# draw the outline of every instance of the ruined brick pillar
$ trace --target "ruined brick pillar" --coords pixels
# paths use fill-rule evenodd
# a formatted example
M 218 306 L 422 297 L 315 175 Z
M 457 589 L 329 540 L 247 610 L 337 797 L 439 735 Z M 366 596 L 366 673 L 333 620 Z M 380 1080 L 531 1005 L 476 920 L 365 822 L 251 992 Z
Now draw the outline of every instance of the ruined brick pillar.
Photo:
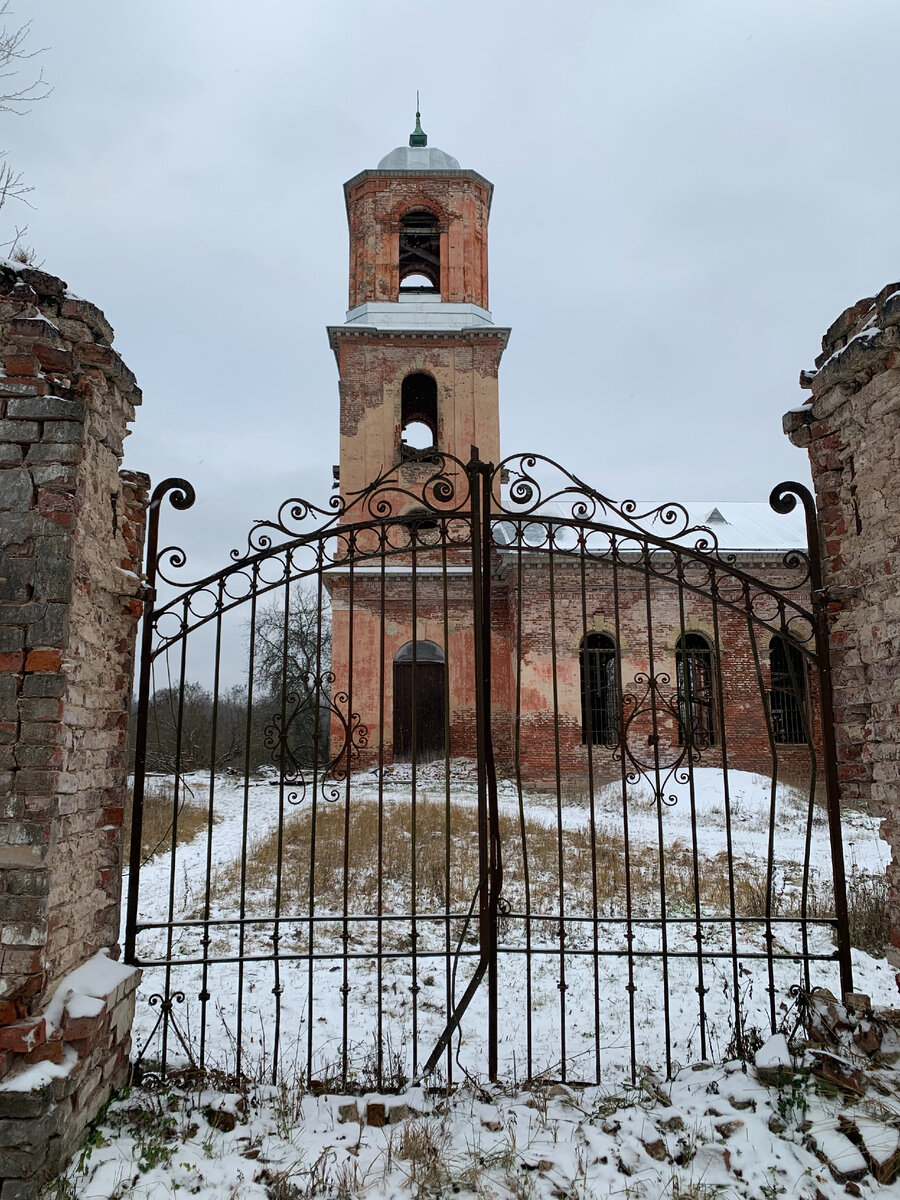
M 845 311 L 826 332 L 815 369 L 801 373 L 801 385 L 813 393 L 805 405 L 786 414 L 783 425 L 792 442 L 809 452 L 823 544 L 823 572 L 829 603 L 839 775 L 843 800 L 866 804 L 883 819 L 883 833 L 894 855 L 888 871 L 891 944 L 888 957 L 900 967 L 900 478 L 900 283 L 894 283 Z
M 52 1171 L 114 1088 L 125 1080 L 137 972 L 116 963 L 121 885 L 121 832 L 126 785 L 126 738 L 133 674 L 136 623 L 141 611 L 141 566 L 147 479 L 120 469 L 124 436 L 141 396 L 134 377 L 111 347 L 113 332 L 98 308 L 69 294 L 64 282 L 42 271 L 0 264 L 0 688 L 0 1175 L 2 1199 L 31 1195 L 40 1177 Z

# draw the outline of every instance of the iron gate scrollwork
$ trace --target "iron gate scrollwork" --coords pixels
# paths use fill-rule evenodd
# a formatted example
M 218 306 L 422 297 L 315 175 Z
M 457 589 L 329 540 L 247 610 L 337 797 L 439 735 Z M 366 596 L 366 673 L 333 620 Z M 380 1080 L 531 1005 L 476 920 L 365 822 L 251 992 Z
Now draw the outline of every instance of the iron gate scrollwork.
M 468 463 L 431 451 L 408 457 L 362 492 L 320 508 L 292 498 L 272 521 L 257 522 L 225 568 L 190 584 L 178 581 L 187 556 L 158 542 L 160 506 L 190 509 L 195 495 L 186 480 L 166 480 L 152 494 L 148 527 L 148 594 L 141 642 L 125 957 L 143 968 L 151 1005 L 137 1021 L 141 1066 L 152 1073 L 186 1061 L 243 1073 L 258 1061 L 339 1086 L 393 1087 L 440 1071 L 449 1083 L 462 1072 L 593 1081 L 724 1052 L 749 1050 L 756 1032 L 776 1028 L 792 988 L 852 987 L 825 618 L 813 500 L 801 484 L 782 484 L 769 499 L 780 514 L 804 505 L 809 551 L 789 550 L 751 572 L 681 505 L 616 504 L 541 455 L 522 455 L 485 465 L 474 451 Z M 787 689 L 800 734 L 787 740 L 779 713 Z M 428 722 L 428 761 L 421 761 L 417 724 Z

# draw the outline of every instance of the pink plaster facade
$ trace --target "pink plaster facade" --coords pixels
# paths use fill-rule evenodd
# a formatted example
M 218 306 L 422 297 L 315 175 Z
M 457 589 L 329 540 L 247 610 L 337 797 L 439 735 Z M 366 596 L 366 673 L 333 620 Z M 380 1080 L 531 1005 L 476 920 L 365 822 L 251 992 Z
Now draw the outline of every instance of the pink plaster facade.
M 577 560 L 557 559 L 551 589 L 548 555 L 497 553 L 492 588 L 492 728 L 499 772 L 543 785 L 569 774 L 617 776 L 622 769 L 610 746 L 586 744 L 583 728 L 582 641 L 588 633 L 606 633 L 616 642 L 619 693 L 638 708 L 646 691 L 645 676 L 656 675 L 656 727 L 640 714 L 631 721 L 630 738 L 653 746 L 663 763 L 679 758 L 676 644 L 684 633 L 699 633 L 710 646 L 718 677 L 714 697 L 716 738 L 699 753 L 703 764 L 721 765 L 723 734 L 730 765 L 766 773 L 801 774 L 809 767 L 806 747 L 774 744 L 766 715 L 770 680 L 768 635 L 759 630 L 755 642 L 744 616 L 712 608 L 710 600 L 656 581 L 647 590 L 641 573 L 624 571 L 615 582 L 607 564 L 587 561 L 583 587 Z M 429 375 L 437 385 L 436 449 L 466 463 L 474 446 L 483 463 L 501 462 L 498 372 L 509 331 L 486 323 L 443 329 L 427 327 L 400 301 L 400 224 L 409 211 L 426 209 L 441 228 L 439 313 L 452 312 L 452 304 L 488 306 L 487 226 L 492 186 L 472 171 L 364 171 L 345 186 L 350 239 L 349 307 L 372 303 L 395 306 L 382 327 L 353 320 L 328 332 L 340 375 L 340 490 L 348 500 L 389 472 L 406 496 L 391 498 L 391 516 L 408 515 L 434 466 L 409 460 L 402 444 L 402 381 L 413 372 Z M 449 576 L 442 578 L 440 554 L 417 551 L 414 584 L 412 555 L 392 549 L 382 562 L 371 556 L 377 534 L 349 534 L 347 550 L 360 564 L 328 575 L 332 609 L 333 698 L 339 711 L 332 719 L 332 755 L 344 743 L 350 714 L 366 731 L 354 736 L 360 765 L 390 764 L 394 757 L 394 658 L 411 641 L 433 643 L 444 654 L 444 706 L 447 734 L 440 755 L 471 757 L 475 749 L 475 662 L 472 585 L 467 549 L 448 553 Z M 782 560 L 772 554 L 741 562 L 748 571 L 776 586 L 785 581 Z M 344 525 L 381 514 L 350 508 Z M 385 539 L 393 548 L 404 544 L 400 532 Z M 453 480 L 465 493 L 465 478 Z

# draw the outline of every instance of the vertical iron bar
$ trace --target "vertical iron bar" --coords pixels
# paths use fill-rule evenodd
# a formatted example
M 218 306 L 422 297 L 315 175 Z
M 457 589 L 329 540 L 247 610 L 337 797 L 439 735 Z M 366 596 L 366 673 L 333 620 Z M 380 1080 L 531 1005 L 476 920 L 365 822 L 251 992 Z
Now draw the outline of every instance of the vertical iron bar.
M 676 646 L 676 703 L 680 698 L 679 717 L 682 725 L 684 746 L 687 760 L 691 829 L 693 890 L 695 913 L 695 925 L 694 936 L 697 953 L 697 985 L 701 1047 L 701 1059 L 706 1062 L 706 1024 L 703 955 L 696 801 L 694 770 L 694 717 L 693 674 L 687 646 L 684 598 L 684 558 L 676 549 L 678 605 L 681 654 L 680 673 Z M 678 696 L 683 689 L 683 696 Z
M 615 652 L 618 752 L 620 762 L 623 828 L 626 914 L 626 941 L 627 945 L 629 1012 L 630 1072 L 632 1085 L 636 1082 L 637 1063 L 636 1048 L 634 956 L 633 900 L 631 874 L 631 851 L 628 806 L 628 760 L 627 733 L 624 716 L 624 685 L 622 663 L 621 597 L 619 575 L 619 558 L 621 551 L 616 534 L 610 534 L 611 559 L 613 566 L 613 605 L 615 625 Z
M 417 697 L 417 650 L 418 638 L 417 615 L 418 600 L 417 577 L 417 544 L 419 533 L 419 525 L 414 520 L 409 527 L 412 545 L 411 556 L 411 625 L 412 651 L 411 698 L 411 784 L 410 835 L 411 857 L 411 982 L 410 991 L 412 999 L 411 1025 L 412 1029 L 412 1070 L 415 1077 L 418 1067 L 418 1006 L 417 951 L 418 931 L 417 920 L 418 904 L 417 889 L 418 885 L 417 860 Z
M 837 764 L 833 687 L 831 670 L 828 613 L 829 598 L 823 582 L 820 536 L 815 501 L 808 488 L 794 481 L 788 481 L 777 486 L 770 495 L 770 505 L 776 512 L 785 513 L 791 511 L 797 503 L 793 496 L 799 496 L 803 505 L 806 525 L 811 590 L 821 714 L 823 754 L 838 943 L 838 956 L 842 993 L 853 992 L 853 981 L 846 888 L 846 880 L 841 827 L 840 792 Z
M 774 847 L 778 768 L 778 755 L 768 699 L 766 694 L 755 629 L 752 618 L 752 604 L 748 584 L 745 580 L 743 584 L 743 599 L 751 648 L 765 721 L 772 763 L 770 783 L 770 796 L 767 853 L 765 914 L 765 935 L 767 954 L 770 1029 L 774 1033 L 776 1029 L 776 1009 L 773 952 L 774 935 L 771 920 L 774 865 Z
M 525 917 L 526 991 L 525 997 L 526 1019 L 526 1054 L 527 1080 L 533 1078 L 532 965 L 532 906 L 530 872 L 521 761 L 522 744 L 521 731 L 523 643 L 522 639 L 523 619 L 523 554 L 522 550 L 523 526 L 518 523 L 517 528 L 516 641 L 515 757 L 516 786 L 518 802 L 520 835 L 522 852 Z
M 313 1076 L 315 986 L 315 963 L 314 954 L 315 932 L 315 883 L 319 774 L 321 758 L 321 712 L 324 681 L 322 655 L 324 566 L 324 545 L 321 540 L 316 547 L 316 664 L 314 699 L 315 703 L 313 745 L 313 763 L 311 797 L 308 894 L 308 956 L 307 1035 L 307 1085 Z M 337 533 L 333 557 L 336 562 L 344 555 Z M 332 690 L 329 712 L 329 735 L 334 726 L 332 711 L 335 707 L 335 698 Z M 325 754 L 326 764 L 335 754 Z M 334 648 L 332 644 L 332 661 L 334 657 Z
M 171 491 L 170 503 L 177 509 L 183 511 L 191 507 L 195 499 L 194 489 L 188 481 L 178 478 L 168 478 L 157 485 L 152 494 L 147 509 L 146 581 L 144 591 L 141 635 L 137 717 L 135 744 L 134 779 L 132 793 L 132 821 L 129 854 L 129 871 L 124 950 L 124 960 L 130 964 L 136 963 L 136 931 L 139 901 L 143 808 L 145 789 L 147 738 L 150 704 L 153 650 L 154 614 L 158 565 L 158 545 L 160 506 L 165 495 Z
M 252 567 L 251 586 L 248 661 L 248 688 L 245 733 L 244 773 L 241 842 L 241 854 L 238 947 L 238 977 L 235 1043 L 236 1065 L 236 1074 L 240 1078 L 243 1072 L 242 1058 L 243 1014 L 244 1009 L 243 1000 L 245 965 L 244 959 L 246 939 L 247 878 L 249 826 L 249 800 L 255 671 L 256 667 L 256 619 L 259 581 L 259 566 L 255 562 Z
M 272 993 L 275 999 L 271 1078 L 272 1086 L 276 1085 L 279 1061 L 281 1022 L 281 997 L 283 990 L 280 967 L 281 909 L 283 874 L 285 781 L 288 731 L 287 703 L 288 695 L 288 656 L 290 632 L 290 552 L 284 560 L 284 606 L 283 604 L 280 726 L 282 735 L 280 748 L 275 892 L 274 899 L 274 917 L 272 937 L 273 955 L 273 982 Z M 295 698 L 295 705 L 300 705 L 299 689 Z
M 384 1049 L 383 952 L 384 856 L 384 781 L 385 755 L 386 625 L 386 550 L 387 528 L 383 525 L 379 530 L 380 619 L 379 640 L 379 733 L 376 892 L 376 973 L 377 1007 L 376 1067 L 378 1088 L 383 1087 Z
M 729 916 L 735 1039 L 738 1050 L 744 1052 L 744 1025 L 740 999 L 740 982 L 737 931 L 734 867 L 732 813 L 728 763 L 728 736 L 724 695 L 724 679 L 722 671 L 722 648 L 718 598 L 718 580 L 714 568 L 711 568 L 710 590 L 711 594 L 714 641 L 714 655 L 716 675 L 716 698 L 718 718 L 718 733 L 721 757 L 725 822 L 729 901 Z
M 561 761 L 559 723 L 558 666 L 556 639 L 556 588 L 553 525 L 548 523 L 546 529 L 548 540 L 548 558 L 550 625 L 551 673 L 557 830 L 557 877 L 559 893 L 558 906 L 559 976 L 558 980 L 560 1029 L 559 1034 L 561 1080 L 565 1083 L 567 1076 L 566 1015 L 566 994 L 567 988 L 565 950 L 566 931 L 565 918 L 564 847 L 561 784 Z
M 597 842 L 596 807 L 593 752 L 595 735 L 593 727 L 588 653 L 586 556 L 586 530 L 583 525 L 579 530 L 579 554 L 582 631 L 580 660 L 582 692 L 582 708 L 587 755 L 590 815 L 589 813 L 592 910 L 593 977 L 594 989 L 594 1037 L 595 1083 L 599 1085 L 601 1077 L 600 1032 L 599 917 L 597 874 Z M 595 566 L 595 571 L 604 569 Z
M 499 809 L 492 729 L 492 637 L 491 584 L 492 562 L 491 485 L 494 464 L 481 464 L 482 561 L 480 567 L 482 578 L 482 646 L 483 720 L 489 839 L 490 960 L 488 970 L 489 1051 L 488 1060 L 489 1080 L 496 1081 L 498 1072 L 498 918 L 503 876 L 499 821 Z
M 348 1073 L 348 1012 L 350 987 L 349 982 L 349 878 L 350 816 L 352 765 L 354 651 L 355 563 L 357 546 L 355 535 L 351 535 L 351 551 L 349 562 L 348 602 L 350 618 L 347 669 L 347 708 L 350 742 L 347 747 L 343 833 L 343 876 L 342 897 L 343 915 L 341 942 L 343 954 L 341 995 L 342 1021 L 341 1075 L 342 1089 L 346 1089 Z
M 479 872 L 479 941 L 482 964 L 490 964 L 491 944 L 489 881 L 489 829 L 487 799 L 485 711 L 484 706 L 484 623 L 486 618 L 483 606 L 484 563 L 482 541 L 482 530 L 480 465 L 477 449 L 473 446 L 471 460 L 467 466 L 471 505 L 473 593 L 473 627 L 475 674 L 477 785 L 477 813 Z M 496 1023 L 489 996 L 487 1037 L 489 1067 L 496 1054 Z
M 658 849 L 660 898 L 663 1004 L 665 1031 L 666 1070 L 667 1078 L 672 1074 L 668 946 L 668 930 L 665 846 L 663 820 L 664 805 L 659 744 L 660 739 L 658 713 L 659 696 L 654 649 L 652 597 L 650 574 L 650 558 L 652 551 L 648 541 L 643 546 L 645 608 L 648 660 L 648 693 L 651 704 L 651 737 L 653 753 L 654 785 L 657 814 Z
M 212 722 L 210 734 L 210 771 L 206 839 L 206 868 L 205 873 L 204 924 L 202 937 L 203 955 L 201 990 L 198 998 L 201 1004 L 201 1016 L 199 1062 L 201 1069 L 205 1066 L 205 1056 L 207 1005 L 209 1001 L 208 980 L 210 933 L 210 896 L 212 881 L 212 857 L 218 729 L 222 630 L 222 609 L 224 589 L 224 580 L 220 576 L 216 605 L 216 622 Z
M 842 994 L 847 995 L 854 991 L 845 868 L 841 827 L 840 786 L 838 775 L 833 690 L 830 656 L 830 642 L 828 624 L 828 598 L 822 582 L 817 522 L 812 512 L 812 498 L 807 506 L 805 499 L 813 588 L 813 612 L 815 619 L 816 664 L 818 678 L 825 782 L 837 930 L 838 957 Z
M 448 1020 L 455 1002 L 453 987 L 451 924 L 451 869 L 452 823 L 450 765 L 451 758 L 450 737 L 450 643 L 448 589 L 448 558 L 447 551 L 448 529 L 447 518 L 441 518 L 441 562 L 443 617 L 443 642 L 445 663 L 443 677 L 444 703 L 445 838 L 444 853 L 445 943 L 445 1011 Z M 453 1062 L 452 1047 L 448 1044 L 446 1061 L 447 1083 L 449 1087 L 453 1081 Z
M 180 640 L 180 657 L 176 733 L 175 764 L 172 803 L 171 845 L 167 918 L 165 983 L 162 1027 L 161 1073 L 164 1078 L 167 1071 L 167 1056 L 174 929 L 174 900 L 175 892 L 179 803 L 181 791 L 181 779 L 183 736 L 184 699 L 186 674 L 187 636 L 189 601 L 187 595 L 182 602 L 182 634 Z

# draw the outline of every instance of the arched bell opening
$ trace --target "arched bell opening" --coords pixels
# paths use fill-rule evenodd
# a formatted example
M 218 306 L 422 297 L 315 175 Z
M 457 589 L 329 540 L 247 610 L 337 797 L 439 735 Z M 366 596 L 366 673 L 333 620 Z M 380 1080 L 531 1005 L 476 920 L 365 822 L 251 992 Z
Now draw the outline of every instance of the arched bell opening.
M 437 446 L 438 418 L 437 384 L 432 376 L 423 372 L 414 372 L 404 378 L 401 387 L 401 452 L 427 450 Z
M 440 230 L 437 218 L 429 210 L 415 209 L 405 214 L 400 220 L 399 254 L 399 268 L 400 298 L 417 294 L 429 296 L 440 296 Z

